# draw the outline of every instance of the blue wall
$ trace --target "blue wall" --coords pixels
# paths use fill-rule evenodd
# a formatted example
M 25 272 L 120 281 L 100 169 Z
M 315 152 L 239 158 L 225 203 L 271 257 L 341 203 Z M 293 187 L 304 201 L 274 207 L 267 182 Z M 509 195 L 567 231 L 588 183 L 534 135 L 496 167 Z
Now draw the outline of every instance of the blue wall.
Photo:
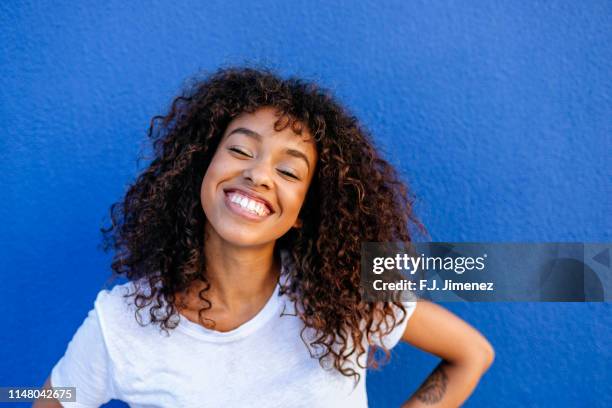
M 455 241 L 611 241 L 610 177 L 612 8 L 610 1 L 455 1 L 333 2 L 317 0 L 305 2 L 189 1 L 133 5 L 128 2 L 3 2 L 0 8 L 0 164 L 1 220 L 0 251 L 2 329 L 0 333 L 0 385 L 40 385 L 93 304 L 95 295 L 109 275 L 109 257 L 98 250 L 100 226 L 112 202 L 118 199 L 139 169 L 135 162 L 151 116 L 164 111 L 185 80 L 199 70 L 243 62 L 265 63 L 285 74 L 297 74 L 323 83 L 348 104 L 375 136 L 387 158 L 400 168 L 419 198 L 418 209 L 434 240 Z M 612 309 L 609 304 L 455 304 L 447 306 L 486 334 L 497 350 L 497 359 L 466 406 L 611 406 Z M 367 386 L 372 407 L 396 406 L 415 389 L 437 362 L 434 358 L 402 344 L 395 349 L 395 360 L 381 372 L 371 373 Z

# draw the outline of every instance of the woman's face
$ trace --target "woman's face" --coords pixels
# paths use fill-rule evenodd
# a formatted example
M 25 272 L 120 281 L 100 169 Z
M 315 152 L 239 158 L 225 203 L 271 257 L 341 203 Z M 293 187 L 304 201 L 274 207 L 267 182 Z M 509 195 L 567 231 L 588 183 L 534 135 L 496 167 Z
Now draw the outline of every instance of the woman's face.
M 203 179 L 200 195 L 202 206 L 208 220 L 207 231 L 235 245 L 244 246 L 256 246 L 273 242 L 285 234 L 292 227 L 300 227 L 298 215 L 313 177 L 317 159 L 316 146 L 309 133 L 304 129 L 301 135 L 296 135 L 289 126 L 279 132 L 274 130 L 274 124 L 278 118 L 273 108 L 262 108 L 253 113 L 243 113 L 230 122 L 222 138 Z

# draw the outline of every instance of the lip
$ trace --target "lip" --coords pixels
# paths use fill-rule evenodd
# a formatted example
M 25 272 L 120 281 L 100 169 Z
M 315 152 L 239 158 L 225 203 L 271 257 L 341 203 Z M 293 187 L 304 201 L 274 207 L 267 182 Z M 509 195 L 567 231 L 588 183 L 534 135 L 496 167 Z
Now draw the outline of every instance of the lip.
M 237 192 L 249 198 L 266 206 L 270 214 L 267 215 L 270 215 L 276 212 L 270 202 L 252 192 L 239 188 L 235 187 L 231 187 L 223 190 L 226 198 L 228 198 L 228 194 L 232 192 Z M 260 218 L 262 217 L 257 217 Z

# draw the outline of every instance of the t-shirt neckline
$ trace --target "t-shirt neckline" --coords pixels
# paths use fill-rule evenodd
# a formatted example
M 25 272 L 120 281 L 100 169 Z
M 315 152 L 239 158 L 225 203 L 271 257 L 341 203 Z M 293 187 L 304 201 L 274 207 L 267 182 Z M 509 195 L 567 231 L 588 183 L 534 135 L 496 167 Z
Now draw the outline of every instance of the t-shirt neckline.
M 236 328 L 229 331 L 224 332 L 208 329 L 201 325 L 191 321 L 179 313 L 179 322 L 176 329 L 184 333 L 202 340 L 217 343 L 229 342 L 238 340 L 248 336 L 260 328 L 279 312 L 281 304 L 280 293 L 280 282 L 283 278 L 285 266 L 283 262 L 279 280 L 276 284 L 272 294 L 263 307 L 257 314 L 247 321 Z

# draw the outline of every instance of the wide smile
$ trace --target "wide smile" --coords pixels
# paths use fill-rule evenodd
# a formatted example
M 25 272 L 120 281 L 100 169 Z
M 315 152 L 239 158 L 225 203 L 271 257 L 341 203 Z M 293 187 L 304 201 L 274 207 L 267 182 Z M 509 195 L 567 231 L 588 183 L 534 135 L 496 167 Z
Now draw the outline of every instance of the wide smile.
M 268 218 L 273 212 L 269 206 L 261 202 L 251 198 L 237 190 L 230 190 L 228 191 L 224 191 L 224 200 L 225 204 L 231 212 L 246 220 L 259 222 Z

